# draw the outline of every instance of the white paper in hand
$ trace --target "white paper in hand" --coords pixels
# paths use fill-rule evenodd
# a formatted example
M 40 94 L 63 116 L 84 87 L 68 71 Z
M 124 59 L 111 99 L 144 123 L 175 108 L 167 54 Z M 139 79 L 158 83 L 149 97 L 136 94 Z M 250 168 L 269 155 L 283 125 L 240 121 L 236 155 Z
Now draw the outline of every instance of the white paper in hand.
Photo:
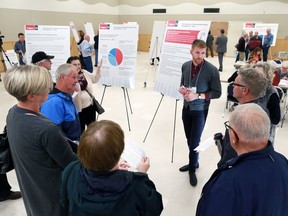
M 129 138 L 128 138 L 126 139 L 125 140 L 125 147 L 123 152 L 121 158 L 127 161 L 128 164 L 132 167 L 137 169 L 142 158 L 146 156 L 145 155 L 144 151 L 136 142 Z
M 215 143 L 213 138 L 211 137 L 209 138 L 208 138 L 201 143 L 200 142 L 199 146 L 194 149 L 194 151 L 201 152 L 199 151 L 204 151 L 214 144 Z

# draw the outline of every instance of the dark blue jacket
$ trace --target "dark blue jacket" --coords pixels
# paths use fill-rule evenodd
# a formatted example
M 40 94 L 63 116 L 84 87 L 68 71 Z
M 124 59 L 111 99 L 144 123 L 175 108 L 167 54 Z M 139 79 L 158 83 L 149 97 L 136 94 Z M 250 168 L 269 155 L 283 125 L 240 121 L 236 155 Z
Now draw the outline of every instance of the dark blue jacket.
M 61 193 L 61 201 L 68 211 L 69 216 L 134 216 L 159 216 L 163 209 L 162 198 L 161 194 L 157 192 L 154 183 L 148 178 L 147 174 L 143 173 L 132 172 L 124 170 L 120 170 L 95 172 L 84 169 L 80 162 L 71 162 L 65 169 L 62 174 Z
M 214 172 L 210 179 L 203 188 L 202 194 L 197 207 L 196 216 L 206 216 L 210 215 L 217 216 L 238 216 L 281 216 L 288 215 L 288 207 L 287 203 L 288 199 L 288 161 L 284 156 L 274 151 L 273 147 L 270 142 L 265 149 L 244 154 L 229 161 L 222 167 Z

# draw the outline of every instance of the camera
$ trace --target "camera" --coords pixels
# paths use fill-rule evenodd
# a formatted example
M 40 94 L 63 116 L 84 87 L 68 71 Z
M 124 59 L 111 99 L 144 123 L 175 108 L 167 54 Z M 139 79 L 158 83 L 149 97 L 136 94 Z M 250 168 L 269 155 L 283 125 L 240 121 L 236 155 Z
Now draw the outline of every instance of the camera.
M 0 49 L 2 47 L 3 43 L 2 37 L 3 38 L 6 36 L 2 35 L 1 34 L 1 30 L 0 32 Z
M 214 134 L 214 139 L 216 147 L 217 145 L 218 152 L 220 155 L 220 156 L 222 155 L 223 143 L 223 134 L 219 132 L 219 133 Z

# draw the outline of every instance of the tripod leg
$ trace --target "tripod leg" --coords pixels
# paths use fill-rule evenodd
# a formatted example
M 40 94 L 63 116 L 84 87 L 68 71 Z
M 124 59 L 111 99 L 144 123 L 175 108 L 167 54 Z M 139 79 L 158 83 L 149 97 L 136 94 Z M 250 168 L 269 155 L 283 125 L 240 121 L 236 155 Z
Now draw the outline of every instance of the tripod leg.
M 161 93 L 162 96 L 159 103 L 155 113 L 152 120 L 147 132 L 143 141 L 143 143 L 144 143 L 146 139 L 151 127 L 153 123 L 159 108 L 163 99 L 164 95 L 164 94 Z
M 177 103 L 179 99 L 176 99 L 175 109 L 174 120 L 173 135 L 172 149 L 171 158 L 171 163 L 173 163 L 174 157 L 174 152 L 175 138 L 176 123 L 177 108 Z
M 120 87 L 124 90 L 123 91 L 125 104 L 126 112 L 127 119 L 129 131 L 131 131 L 129 117 L 128 111 L 126 98 L 125 89 L 124 87 Z
M 128 89 L 126 88 L 125 87 L 126 91 L 127 97 L 129 104 L 131 114 L 133 114 L 130 100 L 128 92 Z

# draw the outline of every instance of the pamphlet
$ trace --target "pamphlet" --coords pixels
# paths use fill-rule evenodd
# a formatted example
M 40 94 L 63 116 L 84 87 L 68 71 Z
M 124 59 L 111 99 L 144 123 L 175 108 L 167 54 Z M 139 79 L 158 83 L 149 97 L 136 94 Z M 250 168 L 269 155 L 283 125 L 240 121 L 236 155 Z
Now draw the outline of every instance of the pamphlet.
M 123 152 L 121 158 L 127 161 L 128 164 L 132 167 L 137 169 L 139 165 L 142 158 L 145 157 L 145 153 L 144 151 L 136 142 L 129 138 L 125 139 L 125 147 Z

